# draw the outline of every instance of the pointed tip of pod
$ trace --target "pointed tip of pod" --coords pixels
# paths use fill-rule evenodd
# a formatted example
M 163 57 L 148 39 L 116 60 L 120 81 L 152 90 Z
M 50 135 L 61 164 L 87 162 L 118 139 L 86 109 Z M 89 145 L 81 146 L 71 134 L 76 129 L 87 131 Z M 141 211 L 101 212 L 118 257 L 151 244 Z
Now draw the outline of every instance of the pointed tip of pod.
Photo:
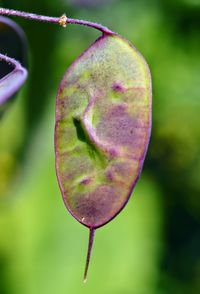
M 91 254 L 93 245 L 95 230 L 94 228 L 90 228 L 89 237 L 88 249 L 86 262 L 84 276 L 84 281 L 83 279 L 84 285 L 87 281 L 87 277 L 90 261 Z
M 83 283 L 86 284 L 87 280 L 87 278 L 84 278 Z

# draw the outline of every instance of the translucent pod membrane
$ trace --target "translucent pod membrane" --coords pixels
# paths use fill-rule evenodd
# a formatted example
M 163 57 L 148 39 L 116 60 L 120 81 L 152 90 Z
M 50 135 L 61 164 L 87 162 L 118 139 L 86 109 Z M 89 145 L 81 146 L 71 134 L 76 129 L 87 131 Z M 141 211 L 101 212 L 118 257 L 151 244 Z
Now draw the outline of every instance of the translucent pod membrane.
M 151 127 L 151 80 L 149 68 L 140 53 L 126 40 L 115 34 L 110 35 L 103 35 L 72 64 L 65 74 L 60 86 L 57 97 L 56 110 L 55 143 L 57 177 L 65 205 L 71 214 L 81 223 L 90 229 L 90 236 L 85 278 L 86 279 L 93 239 L 95 230 L 112 220 L 123 208 L 127 202 L 140 175 L 149 142 Z

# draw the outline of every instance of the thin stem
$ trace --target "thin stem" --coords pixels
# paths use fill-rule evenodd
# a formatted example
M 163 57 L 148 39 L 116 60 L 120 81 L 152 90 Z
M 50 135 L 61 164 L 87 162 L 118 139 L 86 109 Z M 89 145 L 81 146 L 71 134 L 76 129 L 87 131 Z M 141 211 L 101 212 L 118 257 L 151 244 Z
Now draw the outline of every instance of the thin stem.
M 115 34 L 111 30 L 106 27 L 105 27 L 100 24 L 94 23 L 89 21 L 76 19 L 69 18 L 64 14 L 60 17 L 52 17 L 34 14 L 10 9 L 2 8 L 0 8 L 0 15 L 15 16 L 23 18 L 30 20 L 34 20 L 44 22 L 58 24 L 64 27 L 69 24 L 74 24 L 88 26 L 96 29 L 100 31 L 104 34 L 110 35 L 108 34 Z
M 10 9 L 2 8 L 0 8 L 0 15 L 15 16 L 23 18 L 30 20 L 34 20 L 44 22 L 54 23 L 59 24 L 59 22 L 60 18 L 56 17 L 52 17 L 40 15 L 35 14 L 31 13 L 24 12 Z
M 110 35 L 111 34 L 117 34 L 115 33 L 106 27 L 101 25 L 102 24 L 94 23 L 89 21 L 76 19 L 68 18 L 67 19 L 67 24 L 74 24 L 86 26 L 94 28 L 100 31 L 104 34 Z
M 87 279 L 87 275 L 89 267 L 91 254 L 92 250 L 93 243 L 94 239 L 95 230 L 94 228 L 90 228 L 89 238 L 88 249 L 86 263 L 84 275 L 84 283 L 86 283 Z

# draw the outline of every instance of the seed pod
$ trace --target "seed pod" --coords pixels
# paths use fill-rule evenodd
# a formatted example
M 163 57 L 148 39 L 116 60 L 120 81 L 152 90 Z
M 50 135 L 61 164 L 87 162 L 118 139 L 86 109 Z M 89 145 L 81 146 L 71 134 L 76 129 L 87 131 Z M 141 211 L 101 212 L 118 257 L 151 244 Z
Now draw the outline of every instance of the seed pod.
M 72 64 L 65 74 L 60 86 L 57 97 L 56 110 L 55 143 L 57 177 L 65 205 L 71 214 L 81 223 L 90 229 L 90 239 L 85 278 L 87 273 L 94 232 L 98 228 L 107 223 L 119 213 L 127 202 L 140 175 L 149 141 L 151 126 L 151 81 L 149 69 L 145 61 L 138 51 L 127 41 L 118 35 L 103 35 Z

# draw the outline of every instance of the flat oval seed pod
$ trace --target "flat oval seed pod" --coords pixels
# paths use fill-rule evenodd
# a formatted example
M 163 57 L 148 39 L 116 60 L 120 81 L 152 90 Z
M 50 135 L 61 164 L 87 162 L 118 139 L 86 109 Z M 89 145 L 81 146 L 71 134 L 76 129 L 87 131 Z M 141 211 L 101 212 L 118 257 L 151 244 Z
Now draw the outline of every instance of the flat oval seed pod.
M 90 229 L 90 236 L 88 262 L 95 229 L 100 227 L 107 223 L 119 213 L 127 202 L 139 177 L 149 141 L 151 126 L 151 81 L 149 69 L 145 61 L 138 51 L 127 41 L 118 35 L 103 35 L 71 65 L 64 76 L 57 96 L 55 138 L 56 164 L 57 175 L 64 202 L 70 213 L 81 223 Z

